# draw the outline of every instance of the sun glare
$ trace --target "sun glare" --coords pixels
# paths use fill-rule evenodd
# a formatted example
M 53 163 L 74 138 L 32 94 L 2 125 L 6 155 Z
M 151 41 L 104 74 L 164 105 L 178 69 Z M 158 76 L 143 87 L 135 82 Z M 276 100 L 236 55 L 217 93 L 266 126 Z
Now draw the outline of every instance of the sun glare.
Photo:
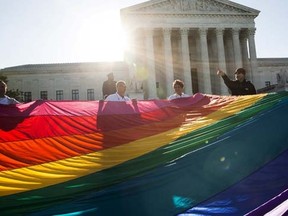
M 81 27 L 77 33 L 76 37 L 77 39 L 74 43 L 74 49 L 77 50 L 77 57 L 80 59 L 87 59 L 90 61 L 119 61 L 123 60 L 123 56 L 126 45 L 126 38 L 125 33 L 121 26 L 120 19 L 119 15 L 114 12 L 105 12 L 107 13 L 98 14 L 88 19 L 82 21 Z

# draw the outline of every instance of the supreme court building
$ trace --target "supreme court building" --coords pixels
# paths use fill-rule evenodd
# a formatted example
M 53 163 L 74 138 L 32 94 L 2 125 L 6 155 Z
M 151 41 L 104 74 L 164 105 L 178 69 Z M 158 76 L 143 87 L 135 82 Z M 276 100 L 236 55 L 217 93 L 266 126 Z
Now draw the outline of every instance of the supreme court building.
M 247 71 L 246 78 L 254 83 L 257 90 L 269 85 L 273 85 L 278 83 L 281 78 L 285 85 L 288 80 L 288 58 L 278 58 L 257 59 L 255 43 L 255 35 L 256 31 L 255 18 L 259 15 L 260 11 L 226 0 L 153 0 L 121 9 L 121 21 L 127 33 L 129 46 L 125 53 L 125 60 L 121 62 L 100 63 L 102 62 L 25 65 L 2 69 L 0 73 L 8 77 L 9 83 L 9 89 L 17 89 L 24 93 L 26 100 L 44 99 L 61 100 L 97 100 L 102 99 L 101 87 L 109 72 L 114 72 L 116 80 L 126 80 L 128 88 L 127 92 L 131 98 L 146 99 L 165 98 L 174 92 L 172 85 L 173 79 L 182 79 L 185 83 L 185 93 L 190 94 L 198 93 L 228 95 L 228 90 L 221 78 L 216 75 L 218 68 L 226 72 L 233 80 L 235 68 L 244 67 Z
M 185 81 L 185 92 L 189 94 L 200 92 L 210 94 L 228 94 L 227 89 L 222 80 L 217 77 L 216 72 L 219 67 L 233 77 L 234 70 L 239 67 L 244 67 L 247 71 L 247 78 L 255 84 L 256 88 L 260 86 L 257 70 L 257 62 L 255 42 L 255 24 L 254 20 L 258 15 L 260 11 L 225 0 L 157 0 L 150 1 L 127 8 L 121 10 L 121 15 L 124 27 L 129 34 L 130 48 L 127 53 L 131 58 L 129 60 L 135 63 L 136 67 L 147 69 L 147 80 L 148 98 L 156 98 L 162 93 L 166 95 L 173 92 L 172 83 L 176 77 Z

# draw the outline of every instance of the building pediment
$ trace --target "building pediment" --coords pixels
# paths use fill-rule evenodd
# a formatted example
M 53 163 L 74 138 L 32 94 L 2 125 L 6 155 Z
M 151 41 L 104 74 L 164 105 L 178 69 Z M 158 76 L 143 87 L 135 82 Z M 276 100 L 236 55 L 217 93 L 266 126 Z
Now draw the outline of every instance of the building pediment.
M 198 14 L 218 14 L 216 13 L 223 14 L 231 13 L 234 14 L 243 14 L 258 15 L 260 11 L 226 0 L 154 0 L 146 2 L 123 9 L 122 8 L 122 12 L 131 13 L 137 13 L 141 14 L 142 13 L 157 14 L 157 13 L 161 14 L 166 13 L 173 14 L 173 13 L 177 14 L 181 13 Z

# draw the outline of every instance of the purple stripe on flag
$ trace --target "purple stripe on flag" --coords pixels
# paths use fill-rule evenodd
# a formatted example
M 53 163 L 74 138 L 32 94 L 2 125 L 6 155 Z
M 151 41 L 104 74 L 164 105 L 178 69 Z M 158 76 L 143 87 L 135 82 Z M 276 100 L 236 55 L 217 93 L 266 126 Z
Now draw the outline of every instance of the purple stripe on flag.
M 244 216 L 256 216 L 263 215 L 272 210 L 288 199 L 288 188 L 281 193 L 268 201 L 257 208 L 251 211 Z

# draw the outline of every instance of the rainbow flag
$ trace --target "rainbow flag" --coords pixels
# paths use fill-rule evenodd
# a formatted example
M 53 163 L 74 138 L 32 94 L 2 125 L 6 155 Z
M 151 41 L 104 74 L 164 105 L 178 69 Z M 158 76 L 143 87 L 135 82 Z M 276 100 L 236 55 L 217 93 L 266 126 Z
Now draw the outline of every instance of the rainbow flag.
M 281 92 L 246 96 L 225 96 L 196 94 L 188 98 L 182 98 L 170 101 L 166 100 L 133 101 L 128 102 L 84 101 L 35 101 L 24 104 L 0 106 L 0 211 L 1 215 L 119 215 L 210 215 L 234 215 L 255 214 L 260 211 L 268 212 L 288 199 L 288 134 L 288 92 Z M 272 205 L 271 198 L 282 195 L 282 199 Z

